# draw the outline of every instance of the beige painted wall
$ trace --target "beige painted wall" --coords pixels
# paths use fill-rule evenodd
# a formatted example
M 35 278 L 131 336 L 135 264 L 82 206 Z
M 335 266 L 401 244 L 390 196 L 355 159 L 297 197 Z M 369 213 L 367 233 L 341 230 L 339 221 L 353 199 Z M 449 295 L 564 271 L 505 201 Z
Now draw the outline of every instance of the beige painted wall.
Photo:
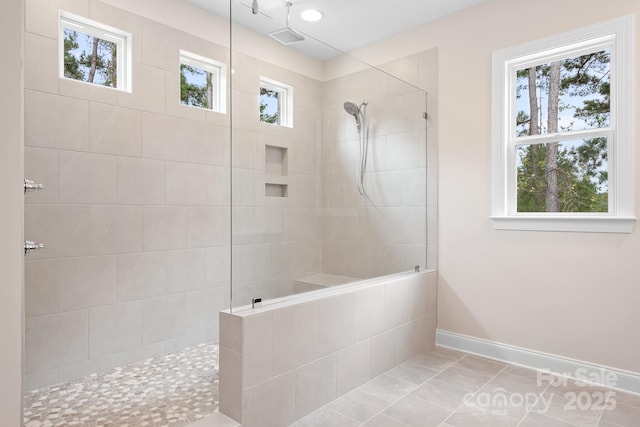
M 491 55 L 493 51 L 621 16 L 640 12 L 640 0 L 613 0 L 605 3 L 593 0 L 539 0 L 532 8 L 530 2 L 522 0 L 495 0 L 418 28 L 356 53 L 370 62 L 379 63 L 438 45 L 440 57 L 439 116 L 439 329 L 633 371 L 640 372 L 640 342 L 635 331 L 640 321 L 638 306 L 640 299 L 640 233 L 638 225 L 632 234 L 551 233 L 495 231 L 488 218 L 490 209 L 491 85 Z M 640 168 L 640 151 L 636 132 L 635 166 Z M 640 82 L 636 79 L 634 98 L 638 105 Z M 636 77 L 639 41 L 636 27 Z M 636 108 L 634 122 L 638 123 L 640 109 Z M 640 200 L 636 196 L 636 215 Z
M 22 50 L 23 4 L 22 0 L 5 0 L 0 7 L 0 50 L 4 55 L 3 66 L 0 70 L 0 91 L 3 95 L 0 99 L 0 126 L 2 130 L 0 141 L 0 213 L 0 271 L 2 275 L 0 282 L 0 417 L 4 426 L 22 426 L 21 405 L 22 389 L 23 271 L 23 253 L 20 249 L 23 243 L 23 195 L 22 190 L 23 168 Z

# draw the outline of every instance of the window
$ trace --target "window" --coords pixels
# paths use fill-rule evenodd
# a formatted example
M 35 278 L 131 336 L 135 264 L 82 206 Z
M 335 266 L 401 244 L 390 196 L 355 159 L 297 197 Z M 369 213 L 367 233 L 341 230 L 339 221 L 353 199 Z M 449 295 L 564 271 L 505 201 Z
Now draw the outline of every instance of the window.
M 293 127 L 292 107 L 293 91 L 292 86 L 269 79 L 265 78 L 260 78 L 260 121 L 286 127 Z
M 201 56 L 186 52 L 180 50 L 180 101 L 182 104 L 211 110 L 222 113 L 226 113 L 226 65 Z
M 493 54 L 493 110 L 492 219 L 496 229 L 560 231 L 630 232 L 635 222 L 633 215 L 633 146 L 631 18 L 623 18 L 498 52 Z
M 131 35 L 118 29 L 112 28 L 66 12 L 60 12 L 60 29 L 59 40 L 60 46 L 59 73 L 61 77 L 98 85 L 130 91 L 130 45 Z

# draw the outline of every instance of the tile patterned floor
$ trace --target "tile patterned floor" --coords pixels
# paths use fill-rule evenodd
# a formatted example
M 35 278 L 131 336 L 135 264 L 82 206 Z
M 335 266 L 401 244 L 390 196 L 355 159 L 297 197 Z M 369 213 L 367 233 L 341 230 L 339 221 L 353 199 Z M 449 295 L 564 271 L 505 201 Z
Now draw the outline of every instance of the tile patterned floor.
M 424 353 L 372 380 L 295 423 L 293 427 L 429 427 L 512 427 L 640 427 L 640 397 L 600 387 L 588 386 L 531 370 L 437 347 L 433 352 Z M 82 426 L 94 427 L 173 426 L 224 427 L 237 425 L 216 411 L 218 406 L 218 353 L 216 345 L 204 344 L 175 354 L 153 359 L 30 393 L 25 396 L 25 427 L 53 427 Z
M 640 397 L 600 387 L 594 387 L 531 370 L 441 348 L 420 355 L 361 386 L 293 424 L 294 427 L 426 427 L 430 426 L 451 427 L 567 427 L 578 426 L 601 427 L 640 427 Z
M 88 376 L 52 387 L 36 390 L 24 396 L 24 427 L 65 427 L 70 426 L 103 427 L 161 426 L 182 427 L 200 420 L 218 409 L 218 346 L 208 343 L 186 349 L 181 352 L 153 358 L 123 367 Z

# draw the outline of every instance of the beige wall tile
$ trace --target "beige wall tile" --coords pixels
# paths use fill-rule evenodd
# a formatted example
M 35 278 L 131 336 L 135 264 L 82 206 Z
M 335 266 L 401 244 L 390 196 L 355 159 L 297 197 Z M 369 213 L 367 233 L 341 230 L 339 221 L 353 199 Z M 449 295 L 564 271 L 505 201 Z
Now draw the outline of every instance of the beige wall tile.
M 229 308 L 228 293 L 228 288 L 216 288 L 212 289 L 189 292 L 187 296 L 187 329 L 190 333 L 200 331 L 213 330 L 215 338 L 214 341 L 218 341 L 219 319 L 219 314 L 220 310 Z
M 25 194 L 25 203 L 57 203 L 59 200 L 59 151 L 52 149 L 45 149 L 25 147 L 25 178 L 44 185 L 43 190 Z
M 219 167 L 209 166 L 206 171 L 206 202 L 208 205 L 221 206 L 230 206 L 231 200 L 230 177 L 230 170 L 226 167 Z
M 186 161 L 192 163 L 202 163 L 212 165 L 229 165 L 229 146 L 230 142 L 229 129 L 225 127 L 206 123 L 202 123 L 190 121 L 186 128 L 184 137 L 186 142 Z
M 347 293 L 318 301 L 318 355 L 323 356 L 346 347 L 355 343 L 355 321 L 356 293 Z
M 306 303 L 275 311 L 273 315 L 273 375 L 277 375 L 299 367 L 316 359 L 318 352 L 318 305 L 314 303 Z
M 187 223 L 186 208 L 180 207 L 159 206 L 157 207 L 145 207 L 143 211 L 143 250 L 149 251 L 186 248 L 186 243 Z
M 87 359 L 88 355 L 88 318 L 87 309 L 29 318 L 25 322 L 25 373 L 30 374 L 43 371 L 67 364 Z
M 125 107 L 132 108 L 155 113 L 163 113 L 165 109 L 165 92 L 163 89 L 165 86 L 165 73 L 163 70 L 137 62 L 133 62 L 132 67 L 132 92 L 116 91 L 118 105 Z
M 295 375 L 292 371 L 287 373 L 273 378 L 249 389 L 245 389 L 242 396 L 242 425 L 246 427 L 271 426 L 280 426 L 289 425 L 294 421 L 295 413 Z
M 229 207 L 187 207 L 187 247 L 203 247 L 228 245 L 230 241 L 230 228 L 229 221 L 231 213 Z
M 45 260 L 43 261 L 31 261 L 25 262 L 25 313 L 26 317 L 32 317 L 55 313 L 58 311 L 58 260 Z
M 26 31 L 24 39 L 24 86 L 26 89 L 57 94 L 58 92 L 58 46 L 56 38 L 50 38 L 27 32 Z
M 27 32 L 36 33 L 53 39 L 57 38 L 58 32 L 58 10 L 60 9 L 83 16 L 88 16 L 89 10 L 89 0 L 61 0 L 49 1 L 44 3 L 38 0 L 27 0 L 25 3 L 25 29 Z
M 176 72 L 179 68 L 179 51 L 181 47 L 181 43 L 184 38 L 184 33 L 171 28 L 163 24 L 147 19 L 142 19 L 142 59 L 145 64 L 168 71 Z
M 91 247 L 92 254 L 108 254 L 132 252 L 139 252 L 142 248 L 142 207 L 136 206 L 97 206 L 91 206 L 91 229 L 90 233 Z
M 142 300 L 142 344 L 146 345 L 173 338 L 180 337 L 186 333 L 186 315 L 187 305 L 186 294 L 183 293 Z
M 154 344 L 104 356 L 81 361 L 60 367 L 58 370 L 58 375 L 59 381 L 67 381 L 96 372 L 126 365 L 163 354 L 163 344 Z
M 340 396 L 369 381 L 370 377 L 370 344 L 369 340 L 365 340 L 336 353 L 336 388 L 337 392 L 336 396 Z
M 206 249 L 185 249 L 170 251 L 166 251 L 166 289 L 168 293 L 175 293 L 196 290 L 204 288 L 206 281 Z
M 58 80 L 59 94 L 67 97 L 79 99 L 113 105 L 117 104 L 117 95 L 119 90 L 109 87 L 63 77 Z
M 202 165 L 170 162 L 166 162 L 166 196 L 167 204 L 182 205 L 204 205 L 206 200 L 206 167 Z
M 143 157 L 148 158 L 184 162 L 186 157 L 186 143 L 183 135 L 186 125 L 186 121 L 182 119 L 157 114 L 143 113 Z
M 356 341 L 360 341 L 376 335 L 384 331 L 384 307 L 385 301 L 384 286 L 379 285 L 363 289 L 357 292 L 357 304 L 354 308 L 356 312 L 355 315 L 355 325 Z
M 25 391 L 35 390 L 36 389 L 50 386 L 50 385 L 58 383 L 58 369 L 52 369 L 50 370 L 44 371 L 36 373 L 29 375 L 24 375 L 23 383 L 23 387 Z
M 165 294 L 166 290 L 166 254 L 163 252 L 145 252 L 143 253 L 122 254 L 117 256 L 117 287 L 118 301 L 125 301 L 155 297 Z
M 118 202 L 126 204 L 164 204 L 166 199 L 165 168 L 165 162 L 156 160 L 130 158 L 124 157 L 118 157 Z
M 272 312 L 265 313 L 253 316 L 243 319 L 243 341 L 242 345 L 243 353 L 243 379 L 242 384 L 245 389 L 268 379 L 272 377 L 272 357 L 273 335 Z
M 102 23 L 130 33 L 132 37 L 130 38 L 132 59 L 135 62 L 140 62 L 142 54 L 142 17 L 110 5 L 105 2 L 98 0 L 90 0 L 90 18 Z
M 295 384 L 295 415 L 296 419 L 304 416 L 323 406 L 336 398 L 336 355 L 332 354 L 297 369 L 295 372 L 296 379 Z
M 251 56 L 235 51 L 233 53 L 233 62 L 230 66 L 236 71 L 232 74 L 233 86 L 236 89 L 252 94 L 258 93 L 259 87 L 259 78 L 257 70 L 257 60 Z
M 207 285 L 210 287 L 229 286 L 231 265 L 231 253 L 229 245 L 223 246 L 207 248 Z
M 116 256 L 100 256 L 83 258 L 63 259 L 59 261 L 59 288 L 60 310 L 65 311 L 116 303 Z
M 88 102 L 81 100 L 26 90 L 25 95 L 25 145 L 38 147 L 88 151 L 89 145 L 89 113 Z
M 116 156 L 60 151 L 60 202 L 65 203 L 108 204 L 116 203 L 117 198 L 117 161 Z
M 94 358 L 138 347 L 141 345 L 141 301 L 136 301 L 120 304 L 116 304 L 89 309 L 89 357 Z
M 238 421 L 242 421 L 243 394 L 242 393 L 242 355 L 229 349 L 228 347 L 220 346 L 220 378 L 219 382 L 220 398 L 219 404 L 220 412 Z
M 142 113 L 136 110 L 92 102 L 90 105 L 90 120 L 89 124 L 90 140 L 90 150 L 93 152 L 138 157 L 142 155 Z
M 373 378 L 387 371 L 396 365 L 396 338 L 393 330 L 391 330 L 371 338 L 370 341 L 370 377 Z
M 240 129 L 236 129 L 233 134 L 232 148 L 233 152 L 233 168 L 250 169 L 259 168 L 264 169 L 264 165 L 255 165 L 256 149 L 259 133 Z
M 412 292 L 411 283 L 404 280 L 397 280 L 384 285 L 384 325 L 386 330 L 399 326 L 408 321 L 412 302 Z
M 189 347 L 192 347 L 207 341 L 208 339 L 205 332 L 203 331 L 192 333 L 189 331 L 186 335 L 176 338 L 167 340 L 163 342 L 164 350 L 164 354 L 169 354 L 178 352 L 183 350 Z
M 237 353 L 242 353 L 243 330 L 242 327 L 242 318 L 228 313 L 219 313 L 220 335 L 220 346 L 221 348 L 225 347 Z
M 45 243 L 45 248 L 28 255 L 30 260 L 50 258 L 56 258 L 76 256 L 86 256 L 90 254 L 90 243 L 88 238 L 90 230 L 90 206 L 64 205 L 37 205 L 27 204 L 25 208 L 25 239 Z

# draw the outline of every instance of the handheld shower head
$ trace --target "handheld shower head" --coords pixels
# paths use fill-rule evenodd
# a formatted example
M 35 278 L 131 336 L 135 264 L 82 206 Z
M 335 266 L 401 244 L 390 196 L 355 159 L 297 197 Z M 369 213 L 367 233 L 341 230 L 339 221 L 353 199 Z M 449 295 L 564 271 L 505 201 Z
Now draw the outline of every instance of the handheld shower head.
M 344 104 L 344 108 L 346 112 L 354 117 L 356 121 L 358 131 L 361 131 L 360 108 L 355 103 L 351 102 L 345 102 Z

